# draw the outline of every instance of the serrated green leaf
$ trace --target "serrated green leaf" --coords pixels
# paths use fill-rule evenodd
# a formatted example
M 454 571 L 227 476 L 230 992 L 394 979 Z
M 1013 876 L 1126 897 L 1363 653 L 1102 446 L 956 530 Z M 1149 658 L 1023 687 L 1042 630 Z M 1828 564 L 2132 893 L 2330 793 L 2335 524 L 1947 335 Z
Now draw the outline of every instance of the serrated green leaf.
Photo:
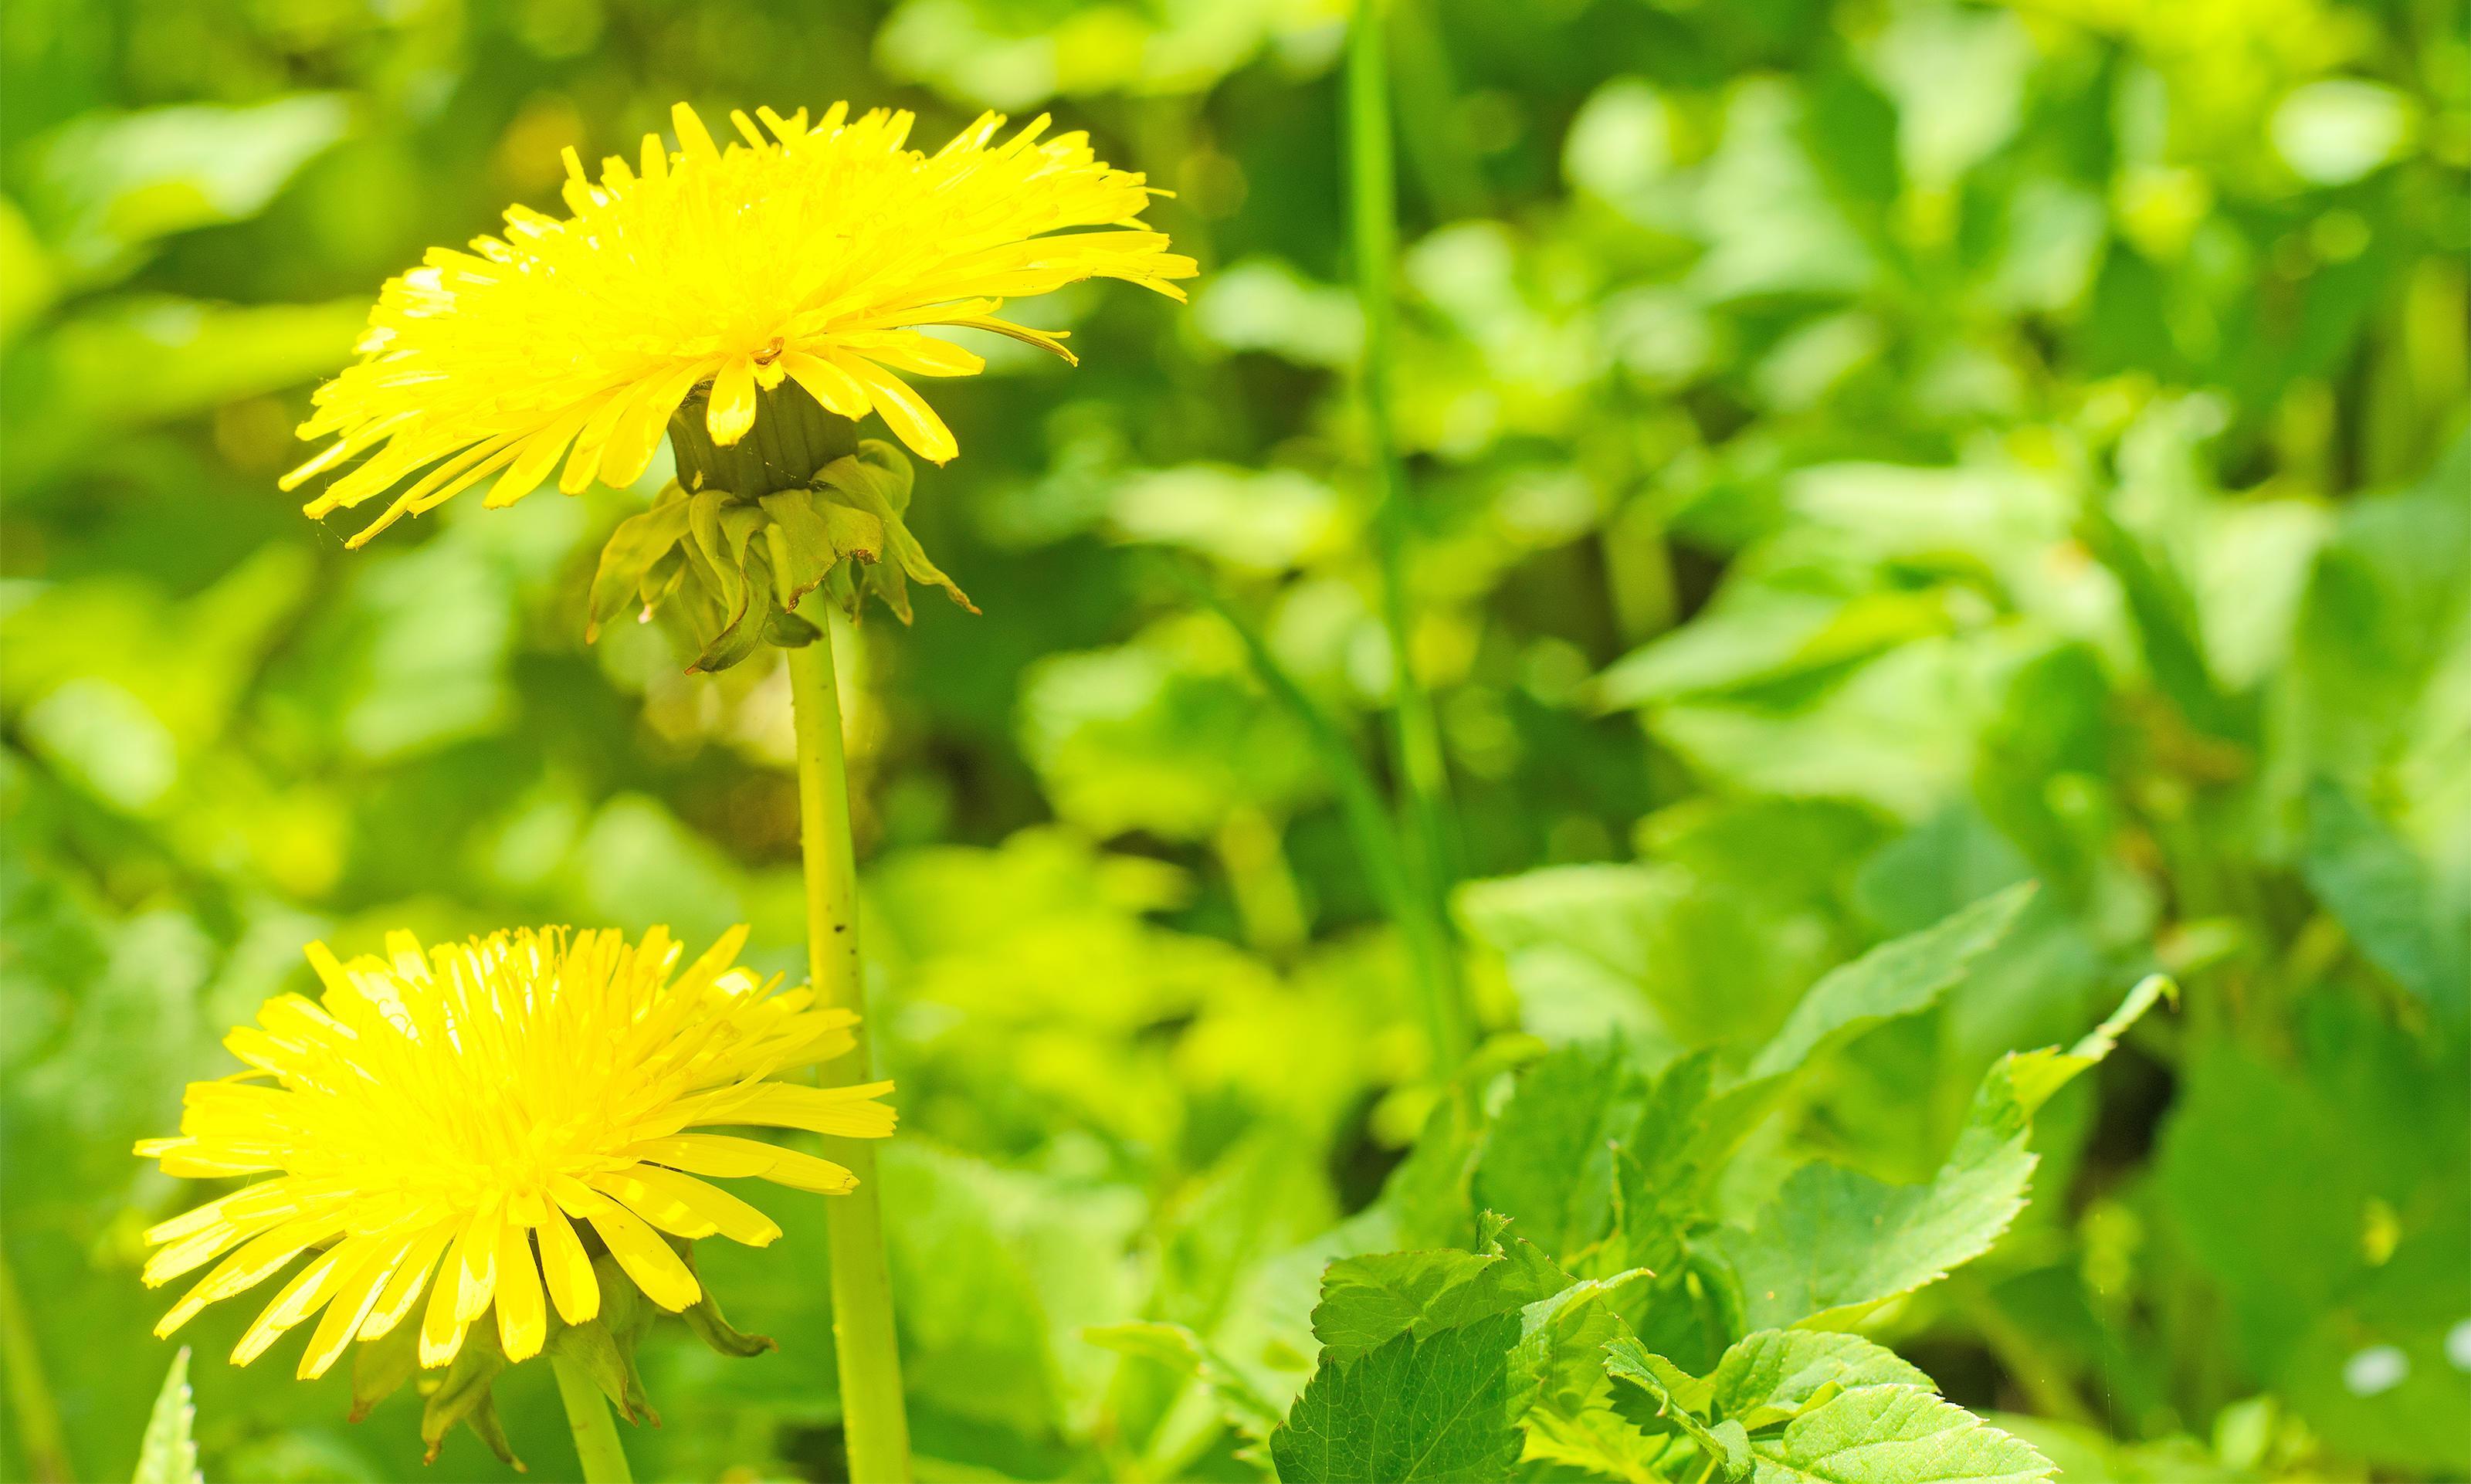
M 1645 1349 L 1636 1339 L 1623 1334 L 1604 1347 L 1604 1368 L 1611 1378 L 1627 1385 L 1615 1389 L 1613 1409 L 1633 1425 L 1649 1431 L 1678 1431 L 1697 1447 L 1718 1476 L 1735 1480 L 1749 1473 L 1753 1463 L 1747 1431 L 1736 1422 L 1712 1422 L 1705 1416 L 1712 1394 L 1709 1382 L 1690 1376 L 1662 1356 Z
M 2002 940 L 2036 891 L 2028 882 L 1977 900 L 1929 927 L 1886 942 L 1826 975 L 1804 996 L 1786 1022 L 1754 1057 L 1744 1080 L 1706 1100 L 1693 1157 L 1710 1168 L 1730 1155 L 1806 1065 L 1826 1048 L 1882 1022 L 1926 1010 L 1964 978 L 1977 961 Z
M 1927 929 L 1882 944 L 1819 980 L 1775 1035 L 1753 1059 L 1748 1074 L 1753 1079 L 1784 1074 L 1800 1067 L 1823 1047 L 1855 1029 L 1927 1008 L 1967 973 L 1973 964 L 2007 933 L 2035 892 L 2029 883 L 1985 897 Z
M 1659 1274 L 1672 1269 L 1682 1260 L 1685 1234 L 1700 1220 L 1704 1190 L 1700 1114 L 1709 1095 L 1714 1063 L 1713 1053 L 1703 1051 L 1682 1058 L 1663 1070 L 1651 1085 L 1636 1121 L 1613 1147 L 1612 1231 L 1625 1262 Z
M 1512 1415 L 1526 1420 L 1539 1410 L 1567 1420 L 1576 1420 L 1608 1391 L 1603 1362 L 1603 1347 L 1628 1332 L 1614 1311 L 1633 1286 L 1650 1276 L 1641 1268 L 1605 1279 L 1578 1283 L 1521 1308 L 1521 1336 L 1512 1361 Z
M 1320 1366 L 1269 1444 L 1279 1478 L 1288 1484 L 1412 1484 L 1416 1481 L 1464 1481 L 1485 1484 L 1506 1478 L 1522 1447 L 1521 1436 L 1508 1416 L 1510 1354 L 1520 1332 L 1517 1316 L 1502 1314 L 1419 1339 L 1403 1331 L 1368 1354 Z
M 2057 1468 L 2033 1448 L 1924 1389 L 1901 1384 L 1853 1388 L 1792 1421 L 1778 1437 L 1751 1444 L 1756 1458 L 1755 1484 L 2027 1484 L 2052 1476 Z
M 1872 1385 L 1902 1385 L 1937 1390 L 1932 1378 L 1895 1354 L 1856 1335 L 1810 1331 L 1766 1330 L 1748 1335 L 1729 1350 L 1708 1378 L 1715 1414 L 1738 1420 L 1754 1431 L 1787 1420 L 1845 1390 Z
M 1954 1149 L 1933 1180 L 1917 1186 L 1893 1186 L 1837 1165 L 1811 1164 L 1795 1172 L 1748 1231 L 1730 1227 L 1716 1238 L 1739 1278 L 1749 1323 L 1757 1328 L 1831 1324 L 1853 1316 L 1871 1306 L 1927 1284 L 1988 1250 L 2020 1213 L 2037 1157 L 2028 1147 L 2031 1116 L 2053 1091 L 2106 1053 L 2127 1025 L 2163 995 L 2167 981 L 2154 978 L 2139 984 L 2113 1018 L 2068 1051 L 2050 1048 L 2006 1056 L 1986 1076 Z
M 1321 1299 L 1312 1313 L 1313 1330 L 1328 1360 L 1350 1360 L 1405 1331 L 1418 1338 L 1547 1299 L 1570 1286 L 1573 1281 L 1531 1243 L 1516 1238 L 1503 1249 L 1490 1254 L 1450 1250 L 1378 1254 L 1333 1262 L 1324 1276 Z
M 185 1345 L 176 1352 L 154 1402 L 143 1438 L 132 1484 L 202 1484 L 194 1436 L 195 1407 L 188 1374 L 191 1352 Z
M 1510 1215 L 1536 1243 L 1566 1264 L 1605 1237 L 1612 1220 L 1612 1138 L 1635 1121 L 1639 1098 L 1637 1079 L 1618 1040 L 1560 1048 L 1529 1067 L 1486 1136 L 1473 1175 L 1473 1196 L 1479 1206 Z

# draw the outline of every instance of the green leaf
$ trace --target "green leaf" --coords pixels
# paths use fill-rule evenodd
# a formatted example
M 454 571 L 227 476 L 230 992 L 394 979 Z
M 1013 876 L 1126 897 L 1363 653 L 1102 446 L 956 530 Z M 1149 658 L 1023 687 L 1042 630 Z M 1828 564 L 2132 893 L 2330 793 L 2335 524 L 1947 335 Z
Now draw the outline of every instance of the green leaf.
M 2036 1449 L 1924 1389 L 1893 1383 L 1853 1388 L 1793 1420 L 1778 1437 L 1754 1442 L 1757 1484 L 2026 1484 L 2052 1476 L 2056 1467 Z
M 2023 883 L 1974 901 L 1933 925 L 1874 947 L 1860 957 L 1830 972 L 1811 988 L 1777 1032 L 1755 1055 L 1745 1079 L 1707 1100 L 1694 1156 L 1711 1168 L 1729 1155 L 1806 1065 L 1824 1050 L 1879 1023 L 1926 1010 L 1965 978 L 1977 962 L 2003 939 L 2035 893 L 2034 883 Z
M 1810 1331 L 1766 1330 L 1749 1335 L 1729 1349 L 1708 1379 L 1714 1413 L 1738 1420 L 1753 1431 L 1786 1421 L 1846 1390 L 1871 1385 L 1896 1385 L 1937 1389 L 1926 1375 L 1892 1352 L 1856 1335 Z
M 192 1352 L 185 1345 L 176 1352 L 154 1402 L 142 1441 L 140 1455 L 133 1477 L 133 1484 L 202 1484 L 194 1436 L 195 1407 L 187 1372 Z
M 187 105 L 120 114 L 87 113 L 44 141 L 35 162 L 33 201 L 63 259 L 88 283 L 121 274 L 140 261 L 140 247 L 161 237 L 205 225 L 245 220 L 260 212 L 303 164 L 340 140 L 349 124 L 349 101 L 340 93 L 299 93 L 243 107 Z
M 1612 1137 L 1635 1119 L 1638 1097 L 1636 1079 L 1620 1041 L 1558 1048 L 1529 1067 L 1488 1133 L 1473 1176 L 1473 1194 L 1478 1206 L 1509 1215 L 1546 1251 L 1567 1263 L 1605 1236 L 1612 1217 Z
M 1604 1363 L 1608 1375 L 1633 1389 L 1616 1391 L 1615 1410 L 1635 1425 L 1651 1431 L 1678 1431 L 1690 1440 L 1725 1479 L 1740 1478 L 1751 1471 L 1752 1461 L 1748 1433 L 1737 1422 L 1711 1423 L 1702 1415 L 1710 1405 L 1711 1391 L 1708 1382 L 1689 1376 L 1663 1356 L 1648 1351 L 1635 1338 L 1622 1336 L 1606 1345 Z
M 1839 1166 L 1813 1163 L 1796 1171 L 1747 1232 L 1730 1227 L 1715 1239 L 1736 1271 L 1751 1326 L 1828 1325 L 1853 1317 L 1871 1306 L 1932 1283 L 1989 1249 L 2023 1208 L 2036 1157 L 2028 1147 L 2031 1116 L 2059 1086 L 2107 1053 L 2122 1029 L 2166 992 L 2167 981 L 2153 978 L 2138 985 L 2112 1019 L 2066 1052 L 2051 1048 L 2005 1056 L 1986 1076 L 1953 1150 L 1933 1180 L 1918 1186 L 1893 1186 Z
M 1420 1338 L 1403 1331 L 1371 1352 L 1320 1367 L 1270 1441 L 1270 1449 L 1279 1476 L 1286 1484 L 1407 1484 L 1427 1480 L 1488 1484 L 1507 1477 L 1522 1448 L 1521 1435 L 1509 1417 L 1509 1360 L 1520 1328 L 1518 1317 L 1506 1313 Z
M 1614 1309 L 1629 1299 L 1629 1290 L 1649 1276 L 1644 1269 L 1633 1269 L 1607 1279 L 1577 1283 L 1556 1294 L 1525 1306 L 1521 1311 L 1522 1334 L 1513 1359 L 1513 1414 L 1525 1419 L 1535 1407 L 1565 1418 L 1575 1418 L 1600 1398 L 1605 1388 L 1603 1347 L 1627 1332 Z
M 1560 1293 L 1573 1282 L 1530 1242 L 1515 1238 L 1506 1249 L 1488 1254 L 1450 1250 L 1377 1254 L 1332 1262 L 1324 1277 L 1321 1300 L 1312 1313 L 1313 1330 L 1327 1361 L 1350 1360 L 1405 1331 L 1422 1340 L 1438 1331 L 1521 1307 Z
M 1784 1074 L 1800 1067 L 1822 1048 L 1865 1026 L 1925 1009 L 1963 978 L 1975 962 L 2009 931 L 2035 891 L 2029 883 L 1983 898 L 1925 930 L 1884 943 L 1823 978 L 1800 1003 L 1785 1024 L 1753 1058 L 1748 1072 L 1753 1079 Z
M 2378 815 L 2342 786 L 2319 778 L 2308 793 L 2308 831 L 2301 863 L 2310 885 L 2349 932 L 2365 956 L 2447 1021 L 2459 1021 L 2471 1006 L 2471 963 L 2464 955 L 2471 943 L 2471 923 L 2446 919 L 2429 866 Z
M 1613 1230 L 1627 1263 L 1658 1273 L 1671 1271 L 1682 1259 L 1686 1233 L 1701 1220 L 1706 1170 L 1701 1163 L 1700 1114 L 1707 1099 L 1714 1063 L 1713 1053 L 1702 1051 L 1671 1064 L 1654 1080 L 1636 1123 L 1613 1147 Z

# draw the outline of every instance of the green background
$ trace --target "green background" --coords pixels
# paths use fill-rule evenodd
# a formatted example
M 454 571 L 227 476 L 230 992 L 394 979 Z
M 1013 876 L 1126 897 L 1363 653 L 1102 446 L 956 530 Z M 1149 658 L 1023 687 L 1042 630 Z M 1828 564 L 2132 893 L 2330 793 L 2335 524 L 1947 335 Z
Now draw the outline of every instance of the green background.
M 1455 795 L 1460 919 L 1497 1058 L 1605 1034 L 1739 1064 L 1824 969 L 2015 879 L 2044 883 L 2023 929 L 1939 1008 L 1863 1037 L 1758 1144 L 1741 1211 L 1814 1151 L 1896 1180 L 1927 1174 L 1997 1052 L 2073 1037 L 2155 967 L 2187 994 L 2044 1117 L 2036 1205 L 1994 1256 L 1884 1317 L 1879 1331 L 1969 1407 L 2016 1414 L 2073 1477 L 2452 1477 L 2471 1471 L 2471 1210 L 2463 1028 L 2471 989 L 2471 479 L 2465 412 L 2471 36 L 2447 0 L 2057 0 L 2004 8 L 1918 0 L 1400 0 L 1391 33 L 1401 157 L 1400 424 L 1417 497 L 1412 651 L 1435 692 Z M 930 148 L 984 107 L 1057 116 L 1175 194 L 1150 216 L 1203 265 L 1191 307 L 1100 284 L 1019 307 L 1074 334 L 1075 372 L 1006 342 L 984 377 L 930 388 L 964 452 L 920 476 L 913 525 L 985 616 L 925 601 L 912 629 L 876 613 L 843 642 L 878 1015 L 905 1118 L 885 1179 L 922 1477 L 1260 1477 L 1204 1404 L 1080 1331 L 1144 1316 L 1241 1336 L 1264 1270 L 1373 1196 L 1431 1102 L 1403 968 L 1306 743 L 1181 576 L 1203 572 L 1376 759 L 1389 669 L 1369 542 L 1338 113 L 1344 9 L 1327 0 L 902 0 L 894 5 L 21 0 L 0 17 L 0 332 L 6 339 L 0 587 L 0 1069 L 12 1401 L 47 1390 L 80 1478 L 126 1477 L 165 1365 L 137 1233 L 196 1195 L 130 1156 L 264 997 L 311 985 L 299 949 L 543 922 L 754 931 L 754 960 L 789 969 L 800 942 L 788 689 L 768 659 L 701 678 L 654 626 L 580 639 L 599 542 L 661 482 L 486 512 L 469 496 L 351 554 L 275 489 L 315 379 L 340 366 L 380 280 L 519 202 L 554 210 L 560 148 L 628 154 L 670 106 L 905 106 Z M 656 1333 L 645 1371 L 666 1426 L 627 1436 L 641 1477 L 833 1478 L 839 1463 L 816 1197 L 778 1193 L 784 1243 L 704 1257 L 733 1317 L 784 1348 L 743 1362 Z M 346 1381 L 294 1382 L 290 1345 L 245 1372 L 220 1358 L 265 1293 L 193 1324 L 203 1468 L 218 1481 L 412 1477 L 416 1402 L 345 1425 Z M 541 1477 L 574 1467 L 543 1367 L 501 1383 L 508 1432 Z M 435 1476 L 504 1473 L 465 1432 Z M 31 1477 L 20 1410 L 0 1468 Z

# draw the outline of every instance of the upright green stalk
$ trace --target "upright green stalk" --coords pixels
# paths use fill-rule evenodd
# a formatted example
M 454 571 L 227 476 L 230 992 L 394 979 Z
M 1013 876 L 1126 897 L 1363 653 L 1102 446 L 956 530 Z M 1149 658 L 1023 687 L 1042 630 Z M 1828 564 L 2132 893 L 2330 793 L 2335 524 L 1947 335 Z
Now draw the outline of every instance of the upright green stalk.
M 1420 890 L 1383 808 L 1377 787 L 1344 734 L 1280 662 L 1257 628 L 1205 580 L 1188 575 L 1185 579 L 1196 598 L 1220 615 L 1239 637 L 1258 678 L 1302 725 L 1337 795 L 1341 812 L 1371 886 L 1406 945 L 1431 1041 L 1438 1054 L 1464 1034 L 1461 1023 L 1453 1018 L 1454 992 L 1452 950 L 1430 898 Z
M 77 1477 L 69 1459 L 59 1411 L 48 1386 L 14 1274 L 4 1255 L 0 1255 L 0 1358 L 7 1372 L 7 1390 L 20 1452 L 32 1478 L 46 1484 L 66 1484 Z
M 875 1144 L 865 1140 L 827 1140 L 829 1155 L 858 1176 L 855 1191 L 827 1200 L 835 1339 L 849 1471 L 854 1484 L 906 1484 L 911 1477 L 909 1443 L 885 1249 Z M 821 1002 L 864 1014 L 850 802 L 830 618 L 813 604 L 824 639 L 788 652 L 795 723 L 811 973 Z M 861 1019 L 855 1049 L 820 1070 L 828 1087 L 870 1081 L 870 1026 Z
M 1406 479 L 1396 442 L 1391 379 L 1396 310 L 1391 278 L 1397 256 L 1395 168 L 1381 0 L 1360 0 L 1350 38 L 1347 95 L 1352 234 L 1359 301 L 1366 329 L 1360 385 L 1377 489 L 1375 528 L 1395 695 L 1394 761 L 1406 798 L 1404 834 L 1408 867 L 1438 929 L 1447 922 L 1447 899 L 1455 872 L 1446 830 L 1448 786 L 1431 699 L 1415 672 L 1406 568 L 1411 532 Z M 1436 1072 L 1447 1075 L 1465 1055 L 1472 1035 L 1455 954 L 1447 954 L 1430 987 Z
M 582 1469 L 584 1484 L 631 1484 L 632 1474 L 603 1394 L 579 1362 L 553 1349 L 550 1357 Z

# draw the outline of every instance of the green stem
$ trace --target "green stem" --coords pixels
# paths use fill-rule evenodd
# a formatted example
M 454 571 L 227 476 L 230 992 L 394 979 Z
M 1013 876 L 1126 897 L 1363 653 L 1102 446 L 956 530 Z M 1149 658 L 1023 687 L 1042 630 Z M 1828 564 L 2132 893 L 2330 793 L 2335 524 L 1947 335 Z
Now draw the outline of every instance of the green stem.
M 1377 484 L 1375 522 L 1384 621 L 1388 633 L 1396 713 L 1393 734 L 1395 764 L 1406 799 L 1407 870 L 1436 921 L 1447 925 L 1447 900 L 1454 874 L 1446 829 L 1448 785 L 1431 699 L 1415 672 L 1406 556 L 1411 536 L 1406 478 L 1397 446 L 1391 387 L 1395 312 L 1391 276 L 1397 254 L 1395 165 L 1380 0 L 1360 0 L 1350 38 L 1347 86 L 1351 211 L 1358 297 L 1366 328 L 1360 386 Z M 1464 1057 L 1472 1037 L 1455 954 L 1445 954 L 1436 1006 L 1433 1047 L 1437 1075 L 1447 1076 Z
M 8 1398 L 16 1423 L 18 1446 L 32 1478 L 45 1484 L 63 1484 L 78 1477 L 71 1464 L 58 1408 L 49 1387 L 12 1267 L 0 1253 L 0 1360 L 6 1361 Z
M 1338 797 L 1341 813 L 1372 889 L 1407 946 L 1426 1027 L 1439 1057 L 1444 1047 L 1465 1047 L 1463 1022 L 1456 1017 L 1455 964 L 1446 928 L 1436 916 L 1433 902 L 1419 891 L 1376 782 L 1337 725 L 1283 666 L 1259 631 L 1201 577 L 1184 574 L 1190 592 L 1226 621 L 1241 641 L 1258 679 L 1302 726 Z M 1447 1075 L 1449 1066 L 1436 1067 L 1437 1074 Z
M 906 1484 L 911 1476 L 909 1445 L 874 1143 L 864 1140 L 827 1140 L 828 1154 L 858 1176 L 856 1190 L 827 1200 L 835 1339 L 849 1474 L 855 1484 Z M 864 1015 L 854 852 L 841 714 L 829 615 L 818 616 L 821 641 L 787 651 L 794 710 L 811 972 L 820 1001 Z M 861 1019 L 854 1049 L 820 1070 L 825 1086 L 870 1081 L 869 1027 Z
M 631 1484 L 632 1476 L 608 1405 L 600 1390 L 581 1365 L 558 1350 L 551 1350 L 550 1358 L 572 1430 L 585 1484 Z

